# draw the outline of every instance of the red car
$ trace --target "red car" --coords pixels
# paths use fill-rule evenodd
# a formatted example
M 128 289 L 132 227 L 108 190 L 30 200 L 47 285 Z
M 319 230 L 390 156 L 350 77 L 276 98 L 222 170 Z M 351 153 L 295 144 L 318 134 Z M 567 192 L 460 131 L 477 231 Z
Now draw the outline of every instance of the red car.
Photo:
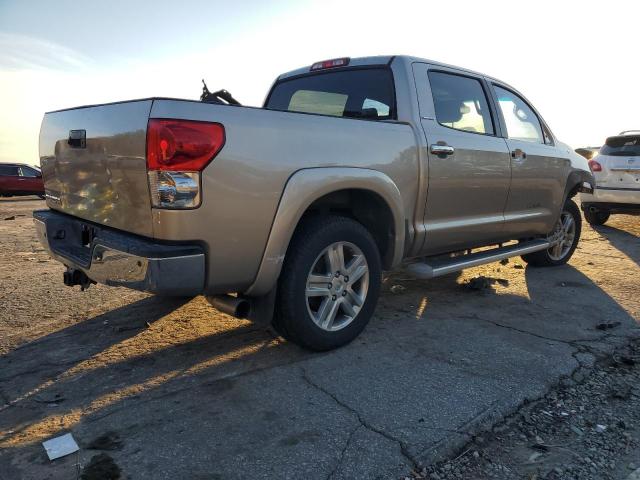
M 36 167 L 25 164 L 9 163 L 0 163 L 0 196 L 11 196 L 34 195 L 44 198 L 45 193 L 41 171 Z

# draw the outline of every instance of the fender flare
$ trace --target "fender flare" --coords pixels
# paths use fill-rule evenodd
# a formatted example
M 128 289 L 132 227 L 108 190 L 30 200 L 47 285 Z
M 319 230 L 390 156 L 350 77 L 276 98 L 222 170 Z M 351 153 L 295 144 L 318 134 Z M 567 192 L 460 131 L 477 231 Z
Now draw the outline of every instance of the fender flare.
M 572 191 L 577 187 L 577 192 L 593 193 L 596 184 L 592 172 L 579 169 L 572 169 L 567 178 L 564 194 L 564 198 L 565 200 L 569 199 Z
M 276 283 L 292 236 L 302 216 L 313 202 L 326 195 L 340 190 L 353 189 L 368 190 L 378 195 L 385 201 L 393 215 L 394 233 L 391 267 L 402 262 L 405 239 L 405 224 L 403 204 L 399 189 L 390 177 L 379 171 L 370 169 L 347 167 L 323 167 L 299 170 L 292 175 L 287 182 L 283 191 L 254 283 L 243 293 L 248 296 L 262 296 L 272 290 Z

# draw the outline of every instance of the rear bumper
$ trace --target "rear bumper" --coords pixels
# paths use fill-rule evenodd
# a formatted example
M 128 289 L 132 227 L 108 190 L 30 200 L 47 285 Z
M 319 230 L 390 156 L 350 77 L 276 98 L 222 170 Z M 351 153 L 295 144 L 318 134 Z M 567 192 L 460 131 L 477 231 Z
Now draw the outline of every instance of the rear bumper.
M 610 210 L 640 210 L 640 189 L 596 188 L 592 194 L 581 193 L 580 198 L 584 209 L 585 205 L 593 206 L 599 206 L 605 208 L 604 204 L 609 204 Z
M 122 286 L 137 290 L 172 296 L 193 296 L 203 292 L 205 283 L 205 256 L 203 248 L 198 245 L 190 245 L 158 243 L 152 240 L 97 225 L 63 214 L 50 210 L 41 210 L 33 213 L 37 235 L 44 248 L 48 250 L 51 256 L 71 269 L 81 270 L 93 281 L 111 286 Z

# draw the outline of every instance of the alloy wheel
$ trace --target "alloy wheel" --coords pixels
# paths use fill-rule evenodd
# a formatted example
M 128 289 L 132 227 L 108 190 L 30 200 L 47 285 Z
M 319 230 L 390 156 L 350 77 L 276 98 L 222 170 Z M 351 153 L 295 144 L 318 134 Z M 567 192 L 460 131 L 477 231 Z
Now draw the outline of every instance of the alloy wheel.
M 567 211 L 563 211 L 557 223 L 554 231 L 549 238 L 554 244 L 549 248 L 548 252 L 551 259 L 555 261 L 562 260 L 570 251 L 575 240 L 576 224 L 572 214 Z
M 328 246 L 318 255 L 311 268 L 307 277 L 306 288 L 306 300 L 308 312 L 316 325 L 326 331 L 337 331 L 352 323 L 365 303 L 369 285 L 369 269 L 366 258 L 362 251 L 352 243 L 344 241 L 339 241 Z

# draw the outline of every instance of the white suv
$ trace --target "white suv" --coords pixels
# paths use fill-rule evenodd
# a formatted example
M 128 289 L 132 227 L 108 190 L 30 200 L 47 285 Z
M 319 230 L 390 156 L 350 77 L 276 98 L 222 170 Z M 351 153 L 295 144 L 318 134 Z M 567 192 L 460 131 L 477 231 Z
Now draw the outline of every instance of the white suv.
M 602 225 L 607 221 L 611 213 L 623 213 L 640 214 L 640 130 L 622 131 L 618 136 L 609 137 L 596 156 L 589 160 L 589 165 L 595 178 L 596 186 L 592 194 L 581 193 L 582 208 L 586 219 L 591 225 Z

